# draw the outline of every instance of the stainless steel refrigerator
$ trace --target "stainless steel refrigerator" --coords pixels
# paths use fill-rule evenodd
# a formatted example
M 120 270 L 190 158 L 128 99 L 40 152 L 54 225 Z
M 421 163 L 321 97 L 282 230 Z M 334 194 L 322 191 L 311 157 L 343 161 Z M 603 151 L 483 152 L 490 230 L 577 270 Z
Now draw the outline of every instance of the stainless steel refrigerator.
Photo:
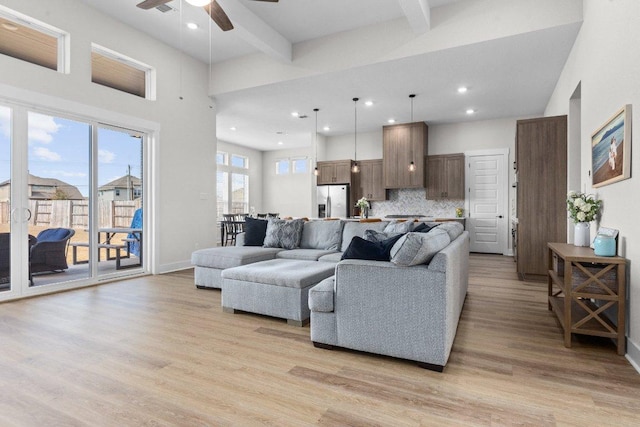
M 342 184 L 340 185 L 322 185 L 317 187 L 317 201 L 318 207 L 317 214 L 319 218 L 334 217 L 346 218 L 350 216 L 349 185 Z

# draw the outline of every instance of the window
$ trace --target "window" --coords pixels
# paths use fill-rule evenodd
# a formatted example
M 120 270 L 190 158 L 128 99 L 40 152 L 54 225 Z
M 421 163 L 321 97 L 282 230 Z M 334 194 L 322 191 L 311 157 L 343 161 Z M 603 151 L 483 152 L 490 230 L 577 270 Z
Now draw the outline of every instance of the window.
M 118 90 L 148 99 L 155 99 L 155 71 L 152 67 L 108 49 L 92 43 L 91 63 L 92 82 Z
M 249 213 L 249 192 L 248 157 L 234 154 L 230 154 L 223 152 L 217 152 L 216 158 L 217 168 L 217 215 L 220 219 L 223 213 Z
M 120 196 L 120 190 L 118 189 L 115 190 L 115 195 L 118 196 Z
M 9 56 L 63 73 L 67 73 L 68 68 L 69 34 L 61 30 L 27 16 L 0 5 L 0 53 Z
M 246 157 L 235 155 L 231 155 L 231 166 L 235 167 L 244 168 L 248 168 L 248 158 Z
M 284 159 L 282 160 L 277 160 L 276 163 L 276 175 L 282 175 L 289 174 L 290 166 L 289 161 L 288 159 Z
M 296 158 L 292 159 L 292 169 L 294 174 L 307 173 L 309 172 L 309 162 L 307 158 Z

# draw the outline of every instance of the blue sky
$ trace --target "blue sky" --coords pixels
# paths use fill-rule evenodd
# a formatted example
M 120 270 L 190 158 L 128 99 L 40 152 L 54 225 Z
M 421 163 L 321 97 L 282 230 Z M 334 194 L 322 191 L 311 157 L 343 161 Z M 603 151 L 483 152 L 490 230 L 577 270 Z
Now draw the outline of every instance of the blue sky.
M 88 196 L 90 129 L 88 124 L 57 117 L 29 112 L 29 144 L 28 151 L 29 173 L 44 178 L 56 178 L 75 186 L 79 189 L 84 196 Z M 98 136 L 98 181 L 100 186 L 127 174 L 128 165 L 131 165 L 131 174 L 137 177 L 141 177 L 141 139 L 132 137 L 128 133 L 99 127 Z M 0 182 L 9 179 L 10 153 L 10 109 L 0 105 Z

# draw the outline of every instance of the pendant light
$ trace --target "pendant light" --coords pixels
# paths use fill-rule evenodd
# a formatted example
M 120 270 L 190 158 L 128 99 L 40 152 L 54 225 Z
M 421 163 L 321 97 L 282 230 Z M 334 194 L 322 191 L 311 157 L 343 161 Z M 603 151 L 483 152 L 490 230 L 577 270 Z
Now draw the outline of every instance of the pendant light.
M 314 175 L 317 176 L 319 175 L 319 172 L 317 164 L 318 162 L 317 158 L 318 144 L 317 137 L 318 139 L 318 113 L 319 109 L 317 108 L 312 109 L 315 113 L 315 132 L 314 136 L 315 158 L 315 162 Z
M 413 173 L 416 169 L 416 165 L 414 161 L 413 149 L 413 145 L 411 145 L 411 161 L 409 165 L 408 166 L 408 170 Z M 411 123 L 413 123 L 413 101 L 416 95 L 415 94 L 411 94 L 409 95 L 411 106 Z
M 359 173 L 360 169 L 360 168 L 357 161 L 357 101 L 360 99 L 356 97 L 357 98 L 353 98 L 354 104 L 354 163 L 351 169 L 353 173 Z

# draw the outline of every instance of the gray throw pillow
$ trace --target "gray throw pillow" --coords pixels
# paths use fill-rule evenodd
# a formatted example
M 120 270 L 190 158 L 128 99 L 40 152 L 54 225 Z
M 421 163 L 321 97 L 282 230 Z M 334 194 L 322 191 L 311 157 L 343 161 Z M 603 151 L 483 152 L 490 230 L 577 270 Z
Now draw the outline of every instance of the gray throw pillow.
M 449 221 L 441 223 L 438 227 L 439 229 L 444 230 L 448 233 L 451 240 L 452 241 L 461 235 L 464 230 L 463 226 L 460 222 L 456 221 Z
M 404 266 L 410 266 L 427 263 L 441 250 L 448 246 L 450 242 L 449 234 L 444 230 L 435 229 L 427 233 L 414 233 L 410 232 L 403 236 L 396 242 L 391 250 L 391 262 L 397 265 Z
M 403 233 L 389 233 L 381 232 L 374 230 L 367 229 L 364 233 L 364 239 L 368 241 L 375 242 L 382 242 L 392 237 L 398 236 Z
M 269 218 L 265 237 L 263 247 L 268 247 L 290 249 L 298 248 L 300 243 L 304 221 L 303 219 L 289 220 L 285 220 L 273 218 Z
M 388 224 L 383 231 L 386 233 L 392 233 L 401 234 L 406 233 L 412 231 L 414 223 L 413 221 L 404 221 L 400 222 L 396 221 L 393 221 Z

